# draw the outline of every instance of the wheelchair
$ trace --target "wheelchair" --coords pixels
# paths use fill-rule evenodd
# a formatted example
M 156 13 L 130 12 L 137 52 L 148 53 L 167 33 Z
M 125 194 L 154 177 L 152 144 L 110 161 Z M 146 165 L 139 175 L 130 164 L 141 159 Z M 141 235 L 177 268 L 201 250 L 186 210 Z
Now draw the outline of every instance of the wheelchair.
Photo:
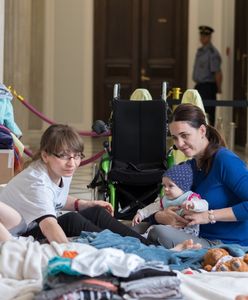
M 108 201 L 113 205 L 115 217 L 119 219 L 127 220 L 131 220 L 138 209 L 143 207 L 154 201 L 162 192 L 162 187 L 161 182 L 163 173 L 168 167 L 167 157 L 171 150 L 167 151 L 167 130 L 168 126 L 167 121 L 167 103 L 164 99 L 154 100 L 125 100 L 120 99 L 119 92 L 120 87 L 115 85 L 114 90 L 114 96 L 112 102 L 112 109 L 111 118 L 109 122 L 109 128 L 111 132 L 111 137 L 102 144 L 105 150 L 98 167 L 97 165 L 94 178 L 87 188 L 93 189 L 94 199 L 102 199 Z M 101 120 L 99 129 L 92 127 L 95 131 L 102 132 L 103 125 Z

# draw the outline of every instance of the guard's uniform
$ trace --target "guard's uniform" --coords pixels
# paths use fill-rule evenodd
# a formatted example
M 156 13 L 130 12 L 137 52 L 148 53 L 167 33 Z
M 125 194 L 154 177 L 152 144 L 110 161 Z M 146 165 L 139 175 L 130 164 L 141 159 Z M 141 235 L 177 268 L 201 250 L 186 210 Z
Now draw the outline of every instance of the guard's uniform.
M 195 87 L 198 91 L 201 96 L 202 100 L 216 100 L 216 95 L 218 91 L 215 78 L 215 73 L 221 71 L 221 57 L 217 49 L 210 43 L 202 47 L 198 48 L 195 58 L 193 73 L 193 79 L 196 83 Z M 211 124 L 214 124 L 215 116 L 215 107 L 211 107 L 208 106 L 204 108 L 208 114 L 209 118 Z M 214 30 L 209 27 L 200 26 L 200 34 L 211 34 Z M 206 33 L 206 27 L 209 31 L 209 28 L 213 31 Z

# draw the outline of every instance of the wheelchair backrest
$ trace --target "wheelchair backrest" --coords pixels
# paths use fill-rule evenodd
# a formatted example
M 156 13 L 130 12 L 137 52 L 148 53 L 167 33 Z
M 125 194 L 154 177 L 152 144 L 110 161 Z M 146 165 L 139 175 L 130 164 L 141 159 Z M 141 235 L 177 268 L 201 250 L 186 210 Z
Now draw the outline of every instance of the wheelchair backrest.
M 116 160 L 127 163 L 132 163 L 136 165 L 148 164 L 149 165 L 160 165 L 164 162 L 166 154 L 166 108 L 166 104 L 164 100 L 141 101 L 113 100 L 112 132 L 112 150 L 113 162 Z

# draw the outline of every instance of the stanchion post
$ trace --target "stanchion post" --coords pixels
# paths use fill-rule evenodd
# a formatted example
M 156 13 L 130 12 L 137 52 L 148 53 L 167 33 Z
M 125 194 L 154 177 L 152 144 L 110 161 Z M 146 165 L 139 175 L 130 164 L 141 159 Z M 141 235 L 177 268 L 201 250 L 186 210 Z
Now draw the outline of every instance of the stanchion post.
M 223 118 L 222 117 L 218 117 L 217 120 L 216 128 L 221 134 L 225 133 L 223 131 Z M 206 114 L 207 116 L 208 118 L 208 114 Z
M 229 145 L 228 145 L 230 150 L 232 151 L 234 150 L 235 136 L 235 126 L 236 126 L 235 122 L 230 122 L 229 127 L 230 125 L 230 130 L 229 141 Z

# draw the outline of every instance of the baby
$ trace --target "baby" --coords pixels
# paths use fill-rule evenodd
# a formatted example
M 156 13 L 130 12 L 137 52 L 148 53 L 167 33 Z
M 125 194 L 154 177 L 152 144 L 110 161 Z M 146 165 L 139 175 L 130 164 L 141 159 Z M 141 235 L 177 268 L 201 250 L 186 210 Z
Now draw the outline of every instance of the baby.
M 171 206 L 179 206 L 180 208 L 177 212 L 180 216 L 184 216 L 184 210 L 190 210 L 196 212 L 202 212 L 208 210 L 208 201 L 201 199 L 200 195 L 194 193 L 190 190 L 193 183 L 193 174 L 191 166 L 188 162 L 183 162 L 168 169 L 164 174 L 162 179 L 162 183 L 164 188 L 164 196 L 161 198 L 157 198 L 154 202 L 147 206 L 142 209 L 138 210 L 132 221 L 132 225 L 134 226 L 139 223 L 146 218 L 158 211 Z M 193 226 L 188 226 L 182 229 L 187 233 L 197 236 L 199 235 L 199 225 L 191 225 Z

